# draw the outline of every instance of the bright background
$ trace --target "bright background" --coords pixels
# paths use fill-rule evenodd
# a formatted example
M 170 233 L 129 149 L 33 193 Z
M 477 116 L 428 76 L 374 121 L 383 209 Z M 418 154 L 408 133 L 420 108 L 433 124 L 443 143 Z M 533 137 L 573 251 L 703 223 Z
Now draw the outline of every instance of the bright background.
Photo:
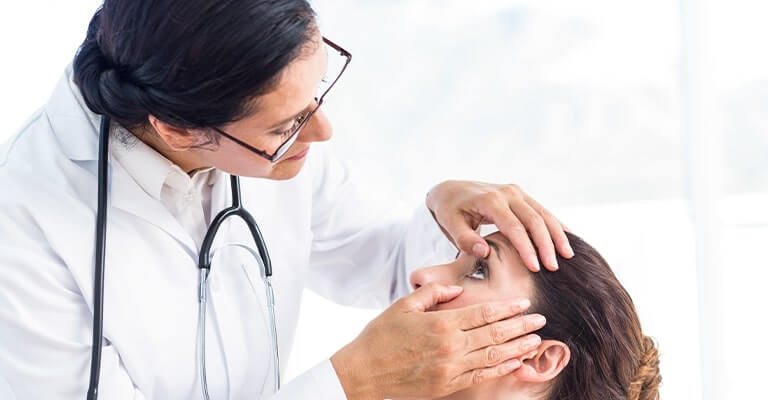
M 326 106 L 336 129 L 335 145 L 346 154 L 373 199 L 407 216 L 432 185 L 448 177 L 518 183 L 603 253 L 635 300 L 646 333 L 658 339 L 662 356 L 663 399 L 722 399 L 765 398 L 760 384 L 768 352 L 761 342 L 768 330 L 762 293 L 768 266 L 762 250 L 768 242 L 768 56 L 766 50 L 768 3 L 757 0 L 580 0 L 519 0 L 515 1 L 405 0 L 367 1 L 315 0 L 325 35 L 354 53 L 353 63 Z M 6 122 L 0 141 L 9 137 L 46 98 L 85 34 L 86 26 L 99 0 L 0 2 L 0 89 L 0 119 Z M 314 365 L 351 340 L 378 311 L 342 308 L 307 292 L 288 372 L 291 377 Z

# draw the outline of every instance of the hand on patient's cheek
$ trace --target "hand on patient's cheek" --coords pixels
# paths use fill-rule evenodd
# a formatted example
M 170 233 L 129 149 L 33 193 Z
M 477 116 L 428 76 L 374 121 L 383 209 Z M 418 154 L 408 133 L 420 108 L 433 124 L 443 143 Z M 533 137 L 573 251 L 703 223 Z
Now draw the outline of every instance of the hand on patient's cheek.
M 359 337 L 343 348 L 330 359 L 348 399 L 413 398 L 429 398 L 440 397 L 498 377 L 508 375 L 520 366 L 519 358 L 535 349 L 540 343 L 540 338 L 529 333 L 542 327 L 546 321 L 539 314 L 519 315 L 530 306 L 530 301 L 521 299 L 478 304 L 459 309 L 425 312 L 437 304 L 455 299 L 463 289 L 431 283 L 420 287 L 412 294 L 401 299 L 368 324 Z

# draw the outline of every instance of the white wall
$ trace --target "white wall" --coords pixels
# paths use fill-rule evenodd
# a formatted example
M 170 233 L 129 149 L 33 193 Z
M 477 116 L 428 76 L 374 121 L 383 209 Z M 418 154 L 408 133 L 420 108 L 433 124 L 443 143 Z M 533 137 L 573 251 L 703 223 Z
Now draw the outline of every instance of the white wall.
M 582 0 L 454 1 L 362 1 L 316 0 L 325 34 L 354 53 L 352 66 L 328 100 L 327 110 L 336 128 L 335 143 L 367 181 L 361 182 L 374 200 L 405 214 L 421 201 L 429 187 L 445 177 L 519 183 L 563 218 L 572 228 L 604 254 L 634 298 L 646 333 L 657 338 L 662 352 L 663 399 L 759 398 L 760 366 L 768 351 L 756 345 L 767 328 L 761 291 L 768 275 L 760 245 L 768 241 L 768 60 L 764 51 L 766 5 L 756 1 Z M 5 141 L 44 100 L 85 34 L 87 24 L 98 0 L 1 2 L 0 7 L 0 46 L 4 51 L 0 71 L 0 116 L 6 123 L 0 138 Z M 288 372 L 292 376 L 328 356 L 351 339 L 377 311 L 339 308 L 307 292 Z M 703 147 L 720 161 L 715 172 L 723 178 L 707 191 L 694 184 L 710 159 L 698 158 Z M 721 314 L 700 307 L 708 304 L 707 275 L 714 267 L 722 276 L 716 305 Z M 691 112 L 691 93 L 704 93 L 708 114 Z M 711 253 L 700 246 L 712 237 L 718 238 Z M 702 375 L 719 377 L 702 391 Z M 719 254 L 723 261 L 701 259 L 705 254 Z M 699 365 L 714 354 L 718 357 L 711 365 Z M 702 146 L 704 139 L 721 146 Z M 691 17 L 700 24 L 691 30 Z M 693 62 L 705 58 L 707 66 Z M 715 225 L 702 224 L 705 217 Z

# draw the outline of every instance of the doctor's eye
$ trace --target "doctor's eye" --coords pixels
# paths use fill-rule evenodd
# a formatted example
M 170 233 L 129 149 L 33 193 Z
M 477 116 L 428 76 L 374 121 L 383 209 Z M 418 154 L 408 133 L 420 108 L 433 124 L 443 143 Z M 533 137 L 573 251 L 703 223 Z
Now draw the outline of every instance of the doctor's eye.
M 472 272 L 466 276 L 469 278 L 475 280 L 486 280 L 489 275 L 489 268 L 487 260 L 483 258 L 478 258 L 474 264 L 472 268 Z
M 294 132 L 300 124 L 301 120 L 304 116 L 302 114 L 294 120 L 290 127 L 286 129 L 282 130 L 275 131 L 272 133 L 283 138 Z
M 291 133 L 293 131 L 294 127 L 294 125 L 292 125 L 291 128 L 284 130 L 275 131 L 274 134 L 277 136 L 284 137 Z

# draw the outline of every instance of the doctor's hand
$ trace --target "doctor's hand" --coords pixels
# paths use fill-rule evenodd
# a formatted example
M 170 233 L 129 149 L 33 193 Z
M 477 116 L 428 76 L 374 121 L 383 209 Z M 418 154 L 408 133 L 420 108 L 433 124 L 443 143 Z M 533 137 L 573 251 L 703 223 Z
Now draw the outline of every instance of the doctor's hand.
M 520 299 L 473 305 L 466 308 L 426 312 L 437 304 L 450 301 L 461 293 L 462 287 L 431 283 L 421 287 L 409 296 L 400 299 L 367 325 L 357 338 L 334 355 L 331 361 L 348 399 L 421 398 L 432 398 L 444 396 L 497 377 L 509 374 L 521 366 L 520 358 L 537 348 L 541 341 L 537 335 L 529 333 L 539 329 L 546 323 L 541 315 L 518 315 L 530 306 L 530 301 Z
M 566 227 L 552 214 L 514 184 L 504 185 L 465 181 L 446 181 L 435 186 L 427 195 L 427 206 L 446 235 L 460 250 L 478 257 L 487 257 L 489 250 L 488 243 L 475 231 L 481 224 L 495 224 L 501 233 L 509 239 L 528 268 L 535 272 L 540 270 L 540 264 L 534 244 L 542 261 L 548 270 L 557 270 L 555 247 L 564 258 L 571 258 L 574 254 L 565 235 Z

